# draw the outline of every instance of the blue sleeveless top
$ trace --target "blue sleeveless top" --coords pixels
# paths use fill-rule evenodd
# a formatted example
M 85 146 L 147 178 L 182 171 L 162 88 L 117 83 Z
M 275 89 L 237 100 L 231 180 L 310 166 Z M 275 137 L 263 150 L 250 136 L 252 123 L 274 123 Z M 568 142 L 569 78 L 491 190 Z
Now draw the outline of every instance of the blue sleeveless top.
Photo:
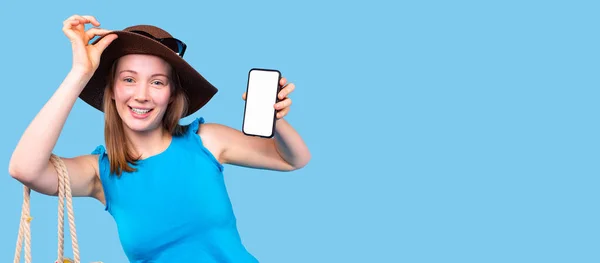
M 105 210 L 111 214 L 116 223 L 121 244 L 130 262 L 151 262 L 155 263 L 172 262 L 258 262 L 244 247 L 238 232 L 234 215 L 223 177 L 223 167 L 203 144 L 197 132 L 200 124 L 204 123 L 204 118 L 197 118 L 189 125 L 185 135 L 178 137 L 174 136 L 168 148 L 161 153 L 140 161 L 135 167 L 138 171 L 130 173 L 125 172 L 119 177 L 110 173 L 108 156 L 103 146 L 99 146 L 92 152 L 99 155 L 99 165 L 100 177 L 105 194 L 106 204 Z

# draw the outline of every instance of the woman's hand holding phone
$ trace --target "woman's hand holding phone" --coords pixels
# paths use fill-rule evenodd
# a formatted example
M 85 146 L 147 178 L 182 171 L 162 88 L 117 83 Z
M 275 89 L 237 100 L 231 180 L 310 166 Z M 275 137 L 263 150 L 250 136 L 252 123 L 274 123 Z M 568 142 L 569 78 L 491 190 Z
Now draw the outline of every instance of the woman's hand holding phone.
M 295 88 L 295 84 L 290 82 L 291 83 L 287 83 L 286 77 L 282 77 L 279 82 L 280 86 L 283 87 L 277 95 L 280 102 L 275 103 L 273 106 L 277 112 L 276 117 L 277 119 L 281 119 L 285 117 L 289 113 L 292 102 L 291 98 L 289 98 L 289 94 L 293 92 Z M 244 92 L 241 99 L 246 100 L 247 92 Z

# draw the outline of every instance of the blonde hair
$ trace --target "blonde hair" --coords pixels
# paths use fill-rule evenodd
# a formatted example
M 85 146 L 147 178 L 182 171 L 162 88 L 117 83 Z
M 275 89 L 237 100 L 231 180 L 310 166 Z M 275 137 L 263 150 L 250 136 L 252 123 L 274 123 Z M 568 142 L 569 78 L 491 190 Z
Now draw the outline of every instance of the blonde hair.
M 139 161 L 139 157 L 135 157 L 124 131 L 123 122 L 117 111 L 115 102 L 112 98 L 116 74 L 117 65 L 119 60 L 117 59 L 113 64 L 108 76 L 107 85 L 104 92 L 103 101 L 103 108 L 105 119 L 105 124 L 104 133 L 106 148 L 110 164 L 110 173 L 120 176 L 122 172 L 132 172 L 137 170 L 130 165 L 135 165 Z M 185 131 L 186 127 L 180 125 L 179 120 L 185 116 L 188 103 L 188 99 L 182 88 L 176 71 L 172 68 L 170 77 L 171 95 L 171 100 L 163 117 L 162 122 L 162 128 L 173 136 L 181 136 Z

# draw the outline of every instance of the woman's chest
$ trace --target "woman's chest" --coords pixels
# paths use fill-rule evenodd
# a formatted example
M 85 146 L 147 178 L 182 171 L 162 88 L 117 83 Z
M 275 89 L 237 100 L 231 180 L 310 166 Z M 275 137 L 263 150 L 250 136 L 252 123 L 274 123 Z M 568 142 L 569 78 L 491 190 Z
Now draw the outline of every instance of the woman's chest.
M 201 239 L 203 233 L 208 233 L 215 229 L 231 225 L 235 220 L 222 173 L 210 161 L 201 156 L 187 155 L 175 160 L 170 160 L 169 165 L 161 165 L 157 163 L 142 163 L 139 167 L 139 173 L 129 174 L 116 181 L 113 188 L 111 212 L 117 224 L 121 241 L 125 249 L 129 248 L 132 253 L 148 253 L 164 245 L 189 239 Z

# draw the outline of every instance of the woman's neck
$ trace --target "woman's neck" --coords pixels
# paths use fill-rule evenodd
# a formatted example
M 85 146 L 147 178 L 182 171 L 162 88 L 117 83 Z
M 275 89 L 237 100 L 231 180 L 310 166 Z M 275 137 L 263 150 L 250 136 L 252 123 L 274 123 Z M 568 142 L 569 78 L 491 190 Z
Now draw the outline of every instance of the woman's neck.
M 172 139 L 171 135 L 161 127 L 151 131 L 142 132 L 138 132 L 127 129 L 126 131 L 128 140 L 136 157 L 143 159 L 159 154 L 167 149 Z

